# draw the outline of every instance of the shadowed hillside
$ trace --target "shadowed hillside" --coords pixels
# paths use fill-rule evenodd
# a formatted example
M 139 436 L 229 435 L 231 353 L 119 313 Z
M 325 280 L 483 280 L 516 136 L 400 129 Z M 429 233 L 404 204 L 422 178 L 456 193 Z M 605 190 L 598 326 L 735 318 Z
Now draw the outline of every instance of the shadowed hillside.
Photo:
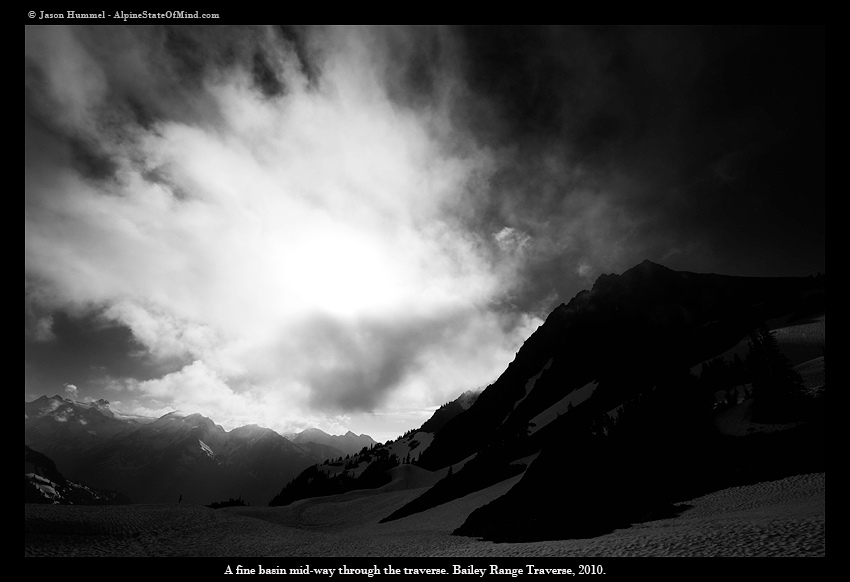
M 127 504 L 131 501 L 120 493 L 113 491 L 103 491 L 93 489 L 84 484 L 67 480 L 50 458 L 30 448 L 25 445 L 25 503 L 76 505 L 106 505 Z
M 442 504 L 526 471 L 520 482 L 507 495 L 474 513 L 456 533 L 488 536 L 495 540 L 543 539 L 547 536 L 590 536 L 638 521 L 673 514 L 676 499 L 736 483 L 823 468 L 822 455 L 804 455 L 802 450 L 822 450 L 822 395 L 817 398 L 790 396 L 791 389 L 778 386 L 778 379 L 788 360 L 765 366 L 756 349 L 746 364 L 751 377 L 743 381 L 756 392 L 755 410 L 776 406 L 766 421 L 802 424 L 768 437 L 762 435 L 742 442 L 726 439 L 715 430 L 716 389 L 701 381 L 689 370 L 735 347 L 776 317 L 790 322 L 824 312 L 824 278 L 751 278 L 676 272 L 646 261 L 621 275 L 601 276 L 594 286 L 556 309 L 524 345 L 502 376 L 485 390 L 470 409 L 447 422 L 420 459 L 420 466 L 434 470 L 473 456 L 462 468 L 384 519 L 393 520 Z M 747 467 L 746 454 L 757 454 L 759 461 Z M 771 344 L 769 332 L 756 347 Z M 525 460 L 540 452 L 529 465 Z

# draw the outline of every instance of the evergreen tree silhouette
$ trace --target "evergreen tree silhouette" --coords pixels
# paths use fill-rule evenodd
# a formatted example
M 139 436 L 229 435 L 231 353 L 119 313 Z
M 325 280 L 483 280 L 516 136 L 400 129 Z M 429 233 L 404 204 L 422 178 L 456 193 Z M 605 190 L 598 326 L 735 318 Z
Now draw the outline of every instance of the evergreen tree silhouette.
M 764 422 L 777 422 L 791 420 L 795 414 L 795 404 L 805 391 L 801 376 L 792 367 L 788 359 L 783 355 L 773 334 L 763 323 L 759 328 L 751 334 L 749 340 L 749 352 L 747 356 L 747 365 L 751 374 L 752 386 L 752 395 L 755 401 L 754 420 Z

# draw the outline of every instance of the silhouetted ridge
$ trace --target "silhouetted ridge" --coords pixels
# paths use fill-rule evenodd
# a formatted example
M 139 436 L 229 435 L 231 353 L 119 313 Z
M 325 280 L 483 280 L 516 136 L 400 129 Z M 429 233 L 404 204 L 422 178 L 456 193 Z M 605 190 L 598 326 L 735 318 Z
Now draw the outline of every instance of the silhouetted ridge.
M 596 491 L 613 491 L 629 472 L 667 474 L 666 467 L 675 465 L 675 455 L 662 454 L 660 464 L 633 463 L 640 450 L 626 453 L 630 438 L 647 440 L 649 449 L 665 450 L 664 439 L 683 440 L 684 448 L 665 447 L 684 456 L 705 448 L 711 432 L 707 422 L 715 397 L 693 377 L 689 369 L 734 347 L 763 321 L 804 311 L 823 310 L 825 290 L 822 278 L 756 278 L 677 272 L 647 260 L 619 275 L 601 275 L 590 290 L 580 292 L 567 303 L 559 305 L 523 345 L 503 374 L 468 409 L 449 420 L 420 458 L 420 466 L 432 471 L 454 465 L 474 455 L 460 470 L 387 518 L 393 519 L 432 507 L 494 484 L 517 472 L 520 460 L 541 452 L 523 480 L 545 492 L 551 487 L 542 483 L 543 475 L 554 480 L 564 465 L 554 466 L 555 450 L 575 454 L 575 446 L 602 451 L 620 467 L 609 474 L 612 481 L 594 481 Z M 645 431 L 628 437 L 623 425 L 616 447 L 607 439 L 586 441 L 588 434 L 608 434 L 607 422 L 627 405 L 634 411 L 641 401 L 640 416 L 676 417 L 675 430 L 653 442 Z M 641 502 L 624 494 L 629 511 L 611 501 L 609 519 L 599 519 L 602 528 L 616 527 L 621 521 L 668 510 L 666 492 L 653 499 L 658 490 L 655 485 L 640 494 Z M 512 496 L 517 518 L 545 509 L 546 503 L 556 501 L 543 495 L 533 507 Z M 689 468 L 684 482 L 702 479 L 697 466 Z M 485 523 L 477 516 L 461 533 Z M 489 511 L 493 527 L 498 528 L 498 511 Z M 591 503 L 592 511 L 604 512 L 609 510 Z M 592 465 L 603 476 L 611 469 Z M 670 483 L 680 483 L 673 473 L 669 475 Z

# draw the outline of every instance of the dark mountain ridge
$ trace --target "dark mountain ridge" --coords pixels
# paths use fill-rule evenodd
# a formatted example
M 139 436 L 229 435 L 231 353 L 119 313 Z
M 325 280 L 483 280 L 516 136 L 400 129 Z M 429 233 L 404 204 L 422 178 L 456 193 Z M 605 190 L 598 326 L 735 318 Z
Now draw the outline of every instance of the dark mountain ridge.
M 524 344 L 513 361 L 495 383 L 488 387 L 469 410 L 448 422 L 421 459 L 421 466 L 433 470 L 458 462 L 483 448 L 487 443 L 510 438 L 555 401 L 590 382 L 599 382 L 592 396 L 596 408 L 610 410 L 657 377 L 668 375 L 673 370 L 686 370 L 734 346 L 761 322 L 782 315 L 823 310 L 823 284 L 811 278 L 749 278 L 673 271 L 648 260 L 620 275 L 602 275 L 590 291 L 582 291 L 567 304 L 561 304 Z M 551 362 L 541 375 L 527 398 L 525 386 L 529 379 Z
M 419 459 L 420 466 L 434 471 L 466 460 L 464 467 L 385 519 L 396 519 L 457 498 L 522 472 L 527 466 L 520 460 L 539 454 L 518 485 L 503 498 L 473 513 L 458 533 L 505 541 L 590 535 L 671 510 L 670 499 L 705 487 L 729 484 L 745 472 L 740 465 L 727 469 L 716 451 L 725 450 L 726 460 L 736 458 L 735 448 L 757 449 L 764 464 L 750 473 L 764 475 L 773 471 L 767 460 L 785 463 L 785 471 L 814 466 L 800 454 L 795 461 L 778 461 L 774 448 L 792 446 L 799 450 L 816 444 L 819 431 L 806 429 L 772 439 L 756 439 L 730 444 L 715 434 L 710 425 L 714 397 L 689 370 L 737 345 L 766 320 L 781 317 L 791 320 L 824 312 L 824 278 L 753 278 L 677 272 L 647 261 L 621 274 L 600 276 L 595 285 L 554 310 L 541 327 L 527 340 L 505 372 L 481 394 L 474 405 L 445 424 Z M 590 391 L 576 405 L 568 399 L 582 391 Z M 582 472 L 565 474 L 565 467 L 583 467 Z M 654 431 L 651 419 L 665 428 Z M 652 477 L 634 481 L 635 474 Z

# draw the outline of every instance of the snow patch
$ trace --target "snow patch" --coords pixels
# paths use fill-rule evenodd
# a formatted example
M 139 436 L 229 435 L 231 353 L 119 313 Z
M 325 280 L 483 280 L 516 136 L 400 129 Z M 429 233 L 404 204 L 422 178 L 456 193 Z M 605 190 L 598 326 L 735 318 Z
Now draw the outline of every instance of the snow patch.
M 419 431 L 407 439 L 400 439 L 392 443 L 387 447 L 390 453 L 395 455 L 403 462 L 409 453 L 411 461 L 418 460 L 419 456 L 424 452 L 433 441 L 434 437 L 434 433 Z
M 540 371 L 529 379 L 526 383 L 525 388 L 525 395 L 514 404 L 514 411 L 524 399 L 527 398 L 533 389 L 537 381 L 548 368 L 552 365 L 554 358 L 550 358 Z
M 529 434 L 533 434 L 567 412 L 571 407 L 575 407 L 589 398 L 599 384 L 596 380 L 588 383 L 580 388 L 569 393 L 556 403 L 534 417 L 531 421 L 531 426 Z
M 212 449 L 205 443 L 201 440 L 198 440 L 199 443 L 202 451 L 207 454 L 210 458 L 214 458 L 215 455 Z
M 57 485 L 48 479 L 40 475 L 33 473 L 26 473 L 25 478 L 37 488 L 42 495 L 44 497 L 51 500 L 55 503 L 59 503 L 58 500 L 62 498 L 56 489 Z

